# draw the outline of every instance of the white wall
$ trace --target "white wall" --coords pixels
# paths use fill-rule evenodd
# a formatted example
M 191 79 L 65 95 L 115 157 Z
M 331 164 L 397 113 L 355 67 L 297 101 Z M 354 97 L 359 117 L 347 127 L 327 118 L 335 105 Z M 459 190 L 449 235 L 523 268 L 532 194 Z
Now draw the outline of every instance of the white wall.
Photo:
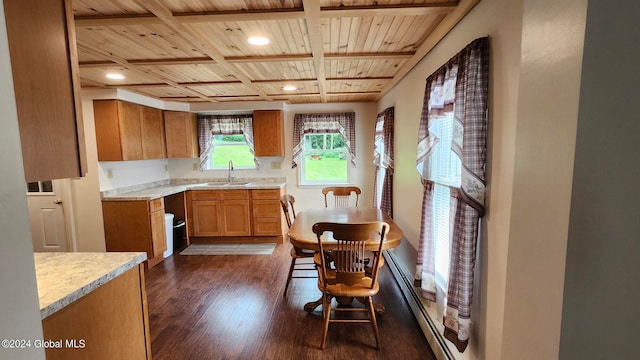
M 5 21 L 3 2 L 0 0 L 0 85 L 0 121 L 2 128 L 0 135 L 0 164 L 3 173 L 0 180 L 0 290 L 0 339 L 43 339 L 34 264 L 33 251 L 28 216 L 25 182 L 17 117 Z M 0 359 L 45 359 L 44 350 L 33 347 L 21 350 L 0 348 Z
M 638 228 L 640 193 L 637 188 L 640 183 L 639 149 L 637 138 L 640 133 L 640 110 L 638 106 L 638 85 L 640 77 L 637 67 L 640 62 L 640 27 L 638 23 L 640 7 L 633 1 L 590 1 L 588 9 L 581 88 L 568 246 L 560 351 L 560 359 L 640 359 L 640 348 L 637 344 L 640 322 L 636 309 L 640 295 L 640 246 Z
M 424 60 L 379 103 L 379 110 L 396 105 L 396 139 L 416 139 L 396 142 L 395 216 L 410 241 L 397 251 L 403 256 L 407 271 L 411 273 L 414 266 L 419 233 L 421 200 L 415 195 L 423 193 L 415 167 L 417 133 L 426 77 L 475 38 L 489 35 L 491 46 L 488 158 L 487 163 L 487 213 L 483 219 L 478 258 L 477 289 L 474 295 L 473 328 L 469 347 L 462 357 L 472 359 L 550 359 L 558 357 L 567 234 L 579 87 L 586 1 L 536 1 L 482 0 Z
M 379 102 L 378 111 L 395 105 L 396 131 L 395 142 L 394 219 L 401 227 L 408 241 L 394 251 L 402 258 L 407 274 L 412 275 L 415 267 L 420 229 L 422 187 L 415 163 L 416 158 L 417 136 L 427 77 L 474 39 L 485 36 L 490 36 L 491 56 L 490 60 L 488 149 L 487 154 L 487 211 L 481 226 L 482 233 L 478 248 L 478 271 L 476 275 L 477 287 L 474 297 L 473 328 L 469 347 L 461 357 L 471 359 L 501 359 L 502 335 L 507 261 L 514 164 L 516 117 L 517 112 L 520 57 L 520 40 L 522 21 L 522 3 L 518 1 L 502 0 L 482 0 L 415 68 Z M 442 329 L 442 320 L 438 319 L 434 306 L 428 311 Z

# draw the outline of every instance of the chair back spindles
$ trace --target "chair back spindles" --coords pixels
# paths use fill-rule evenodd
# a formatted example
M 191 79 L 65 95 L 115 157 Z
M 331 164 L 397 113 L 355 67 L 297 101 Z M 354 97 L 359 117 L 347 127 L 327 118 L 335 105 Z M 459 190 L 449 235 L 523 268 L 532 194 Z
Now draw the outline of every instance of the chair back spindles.
M 291 195 L 287 194 L 280 197 L 280 202 L 283 212 L 286 221 L 289 228 L 291 227 L 292 223 L 291 215 L 295 220 L 296 216 L 294 206 L 295 198 Z
M 361 189 L 359 187 L 351 186 L 345 187 L 326 187 L 321 190 L 324 196 L 325 203 L 325 207 L 329 207 L 329 195 L 333 195 L 333 205 L 335 208 L 356 207 L 358 206 L 359 197 L 361 193 Z M 352 202 L 352 198 L 355 198 L 355 204 L 351 206 Z

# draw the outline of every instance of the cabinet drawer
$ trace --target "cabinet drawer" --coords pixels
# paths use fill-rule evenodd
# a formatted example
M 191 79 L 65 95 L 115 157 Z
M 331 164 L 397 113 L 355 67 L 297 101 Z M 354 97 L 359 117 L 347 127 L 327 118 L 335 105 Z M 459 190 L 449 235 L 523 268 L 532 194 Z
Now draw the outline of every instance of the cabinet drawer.
M 282 227 L 282 223 L 280 219 L 272 218 L 260 218 L 254 219 L 253 226 L 253 236 L 278 236 L 283 234 Z
M 220 195 L 220 199 L 223 200 L 248 200 L 249 198 L 249 190 L 221 190 L 219 191 Z
M 280 214 L 282 210 L 279 200 L 253 200 L 253 217 L 273 217 L 280 218 Z
M 163 198 L 159 198 L 159 199 L 150 200 L 149 203 L 149 213 L 154 212 L 158 210 L 164 209 L 164 200 Z
M 220 200 L 220 192 L 215 190 L 211 191 L 207 190 L 194 190 L 196 191 L 191 191 L 191 199 L 194 200 Z
M 279 194 L 281 193 L 280 189 L 255 189 L 257 190 L 252 190 L 252 193 L 253 199 L 279 199 L 281 195 Z

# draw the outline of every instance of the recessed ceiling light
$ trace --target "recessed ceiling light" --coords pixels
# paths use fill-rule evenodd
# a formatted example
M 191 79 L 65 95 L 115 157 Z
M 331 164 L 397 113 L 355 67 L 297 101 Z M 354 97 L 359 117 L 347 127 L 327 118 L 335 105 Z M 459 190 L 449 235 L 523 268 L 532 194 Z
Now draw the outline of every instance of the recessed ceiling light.
M 260 36 L 252 36 L 247 39 L 247 43 L 258 46 L 262 46 L 266 45 L 270 43 L 270 39 L 266 38 L 268 37 Z
M 283 87 L 282 90 L 289 91 L 293 91 L 297 90 L 297 87 L 293 85 L 287 85 Z
M 114 73 L 109 73 L 105 75 L 107 76 L 106 77 L 110 79 L 119 80 L 123 80 L 125 78 L 122 74 Z

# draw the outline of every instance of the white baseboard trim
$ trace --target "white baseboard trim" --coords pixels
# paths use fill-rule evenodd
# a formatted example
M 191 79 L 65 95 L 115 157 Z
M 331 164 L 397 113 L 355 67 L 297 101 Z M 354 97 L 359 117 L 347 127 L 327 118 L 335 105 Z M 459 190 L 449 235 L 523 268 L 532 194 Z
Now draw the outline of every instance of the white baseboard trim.
M 390 251 L 385 251 L 384 256 L 387 263 L 406 300 L 421 328 L 425 336 L 438 360 L 455 360 L 455 358 L 445 343 L 445 339 L 438 331 L 435 325 L 430 317 L 413 285 L 413 280 L 412 276 L 408 276 L 400 265 L 395 254 Z

